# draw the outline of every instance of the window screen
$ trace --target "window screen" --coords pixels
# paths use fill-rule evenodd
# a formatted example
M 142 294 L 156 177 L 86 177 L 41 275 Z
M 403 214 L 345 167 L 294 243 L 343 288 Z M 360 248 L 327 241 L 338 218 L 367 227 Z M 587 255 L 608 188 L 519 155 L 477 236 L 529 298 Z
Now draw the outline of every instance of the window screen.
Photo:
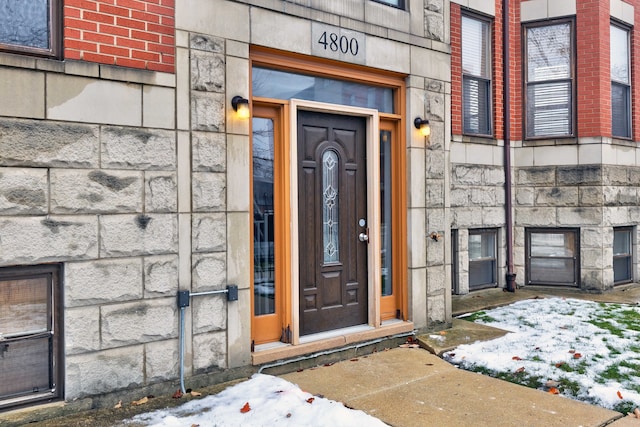
M 527 284 L 578 286 L 579 262 L 579 235 L 577 229 L 526 229 L 527 271 Z

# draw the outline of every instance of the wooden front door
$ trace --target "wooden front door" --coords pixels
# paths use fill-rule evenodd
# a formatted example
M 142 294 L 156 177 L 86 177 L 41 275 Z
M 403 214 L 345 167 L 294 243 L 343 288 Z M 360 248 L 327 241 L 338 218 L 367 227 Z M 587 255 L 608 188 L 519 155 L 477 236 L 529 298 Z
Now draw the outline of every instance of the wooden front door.
M 299 260 L 300 330 L 303 335 L 368 323 L 367 275 L 367 258 L 366 141 L 366 118 L 307 111 L 297 111 L 298 170 Z

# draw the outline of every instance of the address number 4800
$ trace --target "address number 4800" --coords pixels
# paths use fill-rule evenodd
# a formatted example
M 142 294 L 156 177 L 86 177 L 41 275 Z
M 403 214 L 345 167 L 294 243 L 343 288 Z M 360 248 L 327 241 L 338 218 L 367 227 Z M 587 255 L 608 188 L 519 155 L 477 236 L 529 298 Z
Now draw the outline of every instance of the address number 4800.
M 322 45 L 326 51 L 328 49 L 334 52 L 340 52 L 344 54 L 350 53 L 354 56 L 357 56 L 359 47 L 357 39 L 348 37 L 343 35 L 341 36 L 335 33 L 331 32 L 323 32 L 318 41 L 318 43 Z

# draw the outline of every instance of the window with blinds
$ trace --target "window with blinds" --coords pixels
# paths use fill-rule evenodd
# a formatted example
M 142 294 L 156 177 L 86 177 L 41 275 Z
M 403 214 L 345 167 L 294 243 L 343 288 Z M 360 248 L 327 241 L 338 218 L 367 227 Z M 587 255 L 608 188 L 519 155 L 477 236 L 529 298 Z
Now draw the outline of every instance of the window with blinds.
M 574 98 L 573 93 L 574 83 L 573 24 L 572 20 L 545 25 L 528 26 L 525 30 L 526 66 L 525 74 L 526 86 L 526 137 L 530 138 L 543 137 L 567 137 L 573 135 Z
M 490 32 L 491 26 L 490 21 L 473 16 L 463 15 L 461 29 L 462 39 L 461 43 L 462 51 L 463 87 L 462 93 L 463 101 L 463 132 L 467 134 L 492 135 L 491 120 L 491 38 Z
M 631 101 L 629 45 L 629 30 L 620 26 L 611 24 L 610 29 L 610 55 L 611 77 L 611 104 L 612 126 L 612 136 L 623 138 L 631 138 Z

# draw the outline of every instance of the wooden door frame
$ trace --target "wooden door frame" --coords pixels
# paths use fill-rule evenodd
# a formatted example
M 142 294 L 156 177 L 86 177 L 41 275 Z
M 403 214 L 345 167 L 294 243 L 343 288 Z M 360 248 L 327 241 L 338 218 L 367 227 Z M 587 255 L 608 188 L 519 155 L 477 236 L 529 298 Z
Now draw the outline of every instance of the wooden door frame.
M 290 139 L 290 149 L 289 158 L 296 163 L 298 158 L 297 123 L 297 111 L 302 110 L 361 117 L 366 118 L 366 156 L 367 184 L 373 183 L 375 185 L 367 185 L 367 221 L 369 225 L 369 243 L 367 249 L 368 324 L 376 328 L 380 327 L 380 305 L 378 296 L 381 292 L 381 279 L 379 273 L 381 267 L 380 252 L 380 214 L 379 210 L 380 202 L 379 183 L 380 172 L 379 165 L 379 115 L 378 110 L 294 99 L 290 99 L 290 127 L 289 131 Z M 297 214 L 291 214 L 291 263 L 290 268 L 291 288 L 292 342 L 295 346 L 300 343 L 299 306 L 299 278 L 298 203 L 297 191 L 298 187 L 298 169 L 290 166 L 290 211 Z

